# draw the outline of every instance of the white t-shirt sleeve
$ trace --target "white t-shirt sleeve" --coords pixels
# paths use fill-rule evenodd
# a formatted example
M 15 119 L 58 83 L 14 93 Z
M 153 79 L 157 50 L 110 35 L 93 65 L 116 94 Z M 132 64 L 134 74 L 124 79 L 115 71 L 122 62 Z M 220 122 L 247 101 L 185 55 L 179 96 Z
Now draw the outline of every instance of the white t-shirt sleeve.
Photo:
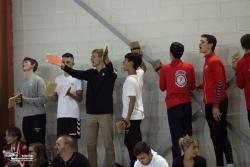
M 157 167 L 169 167 L 169 166 L 166 160 L 162 157 L 161 156 L 158 160 L 157 165 Z
M 134 165 L 134 167 L 141 167 L 139 160 L 137 160 Z
M 83 82 L 80 80 L 76 79 L 76 91 L 83 90 L 83 87 L 82 89 Z
M 136 81 L 137 82 L 135 79 L 131 78 L 129 78 L 127 82 L 127 86 L 126 93 L 127 96 L 136 96 L 137 94 L 137 88 L 138 90 L 137 85 Z
M 169 167 L 168 163 L 166 161 L 162 162 L 162 165 L 161 166 L 164 167 Z M 160 167 L 160 166 L 159 166 L 159 167 Z

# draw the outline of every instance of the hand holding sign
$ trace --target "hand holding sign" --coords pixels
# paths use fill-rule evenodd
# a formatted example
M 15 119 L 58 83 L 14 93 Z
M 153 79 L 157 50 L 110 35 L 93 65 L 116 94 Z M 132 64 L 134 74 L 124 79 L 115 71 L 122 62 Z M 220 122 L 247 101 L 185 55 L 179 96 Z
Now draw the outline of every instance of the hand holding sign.
M 44 93 L 45 96 L 53 96 L 55 92 L 57 85 L 54 81 L 49 81 L 47 85 L 47 87 Z
M 9 98 L 8 105 L 8 107 L 9 109 L 14 107 L 16 103 L 16 98 L 18 98 L 19 94 L 17 95 Z M 19 98 L 19 100 L 20 100 L 20 99 Z
M 108 55 L 108 48 L 106 44 L 105 45 L 104 49 L 103 47 L 103 52 L 102 57 L 105 64 L 109 64 L 110 62 Z
M 233 69 L 236 69 L 238 61 L 239 61 L 241 57 L 239 52 L 236 52 L 232 57 L 232 65 Z
M 116 122 L 116 129 L 118 133 L 122 133 L 126 130 L 125 129 L 130 127 L 131 125 L 129 120 L 128 123 L 125 119 L 121 119 L 121 120 Z
M 163 65 L 163 63 L 158 59 L 153 63 L 153 67 L 158 74 L 159 74 L 160 70 Z

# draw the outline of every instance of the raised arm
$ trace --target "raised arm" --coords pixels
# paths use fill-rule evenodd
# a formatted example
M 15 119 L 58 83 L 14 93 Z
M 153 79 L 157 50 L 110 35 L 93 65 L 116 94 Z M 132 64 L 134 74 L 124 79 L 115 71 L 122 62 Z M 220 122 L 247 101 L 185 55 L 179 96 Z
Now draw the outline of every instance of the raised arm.
M 158 59 L 153 63 L 153 67 L 155 71 L 156 71 L 158 75 L 160 75 L 160 71 L 163 65 L 161 61 Z
M 69 67 L 63 64 L 61 66 L 62 71 L 63 70 L 73 77 L 81 80 L 85 80 L 87 81 L 89 80 L 90 70 L 84 70 L 86 71 L 80 70 L 76 70 Z
M 108 50 L 106 54 L 104 54 L 103 60 L 106 67 L 106 69 L 108 73 L 108 74 L 112 79 L 116 79 L 117 77 L 117 73 L 113 66 L 112 62 L 110 60 L 108 54 Z
M 165 68 L 162 68 L 159 72 L 160 77 L 159 80 L 159 86 L 162 91 L 165 91 L 167 87 L 166 88 L 167 83 L 166 72 L 165 73 Z

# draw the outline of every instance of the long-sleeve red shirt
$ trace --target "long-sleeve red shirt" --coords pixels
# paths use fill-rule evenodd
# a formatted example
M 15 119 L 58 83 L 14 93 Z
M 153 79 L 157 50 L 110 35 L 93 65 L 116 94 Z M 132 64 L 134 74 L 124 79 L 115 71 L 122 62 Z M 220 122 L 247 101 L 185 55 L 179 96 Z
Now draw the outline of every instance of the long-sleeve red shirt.
M 237 64 L 236 73 L 235 72 L 236 78 L 236 82 L 238 87 L 242 89 L 244 89 L 245 97 L 246 101 L 247 109 L 250 110 L 250 53 L 246 53 L 239 61 Z
M 207 104 L 213 104 L 213 107 L 218 108 L 219 105 L 222 100 L 227 96 L 226 91 L 226 79 L 225 70 L 221 60 L 220 59 L 214 52 L 212 52 L 205 56 L 205 62 L 203 68 L 203 81 L 202 86 L 199 87 L 204 89 L 204 103 Z
M 182 61 L 179 59 L 175 59 L 169 64 L 167 64 L 162 67 L 160 71 L 160 78 L 159 85 L 161 90 L 164 91 L 166 90 L 166 99 L 165 97 L 166 104 L 168 109 L 179 104 L 190 102 L 190 93 L 195 87 L 195 78 L 194 69 L 192 65 Z

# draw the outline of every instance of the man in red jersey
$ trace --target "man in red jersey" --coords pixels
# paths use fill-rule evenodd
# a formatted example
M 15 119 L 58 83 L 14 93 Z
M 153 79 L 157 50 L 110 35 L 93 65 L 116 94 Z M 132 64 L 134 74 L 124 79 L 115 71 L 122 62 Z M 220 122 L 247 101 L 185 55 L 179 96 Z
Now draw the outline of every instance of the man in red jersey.
M 227 131 L 226 127 L 227 123 L 227 116 L 228 100 L 226 92 L 226 79 L 224 67 L 220 59 L 214 52 L 217 42 L 216 38 L 212 35 L 206 34 L 202 34 L 199 46 L 200 50 L 200 53 L 204 54 L 205 62 L 203 68 L 203 83 L 197 88 L 202 88 L 204 91 L 204 98 L 206 119 L 208 123 L 210 130 L 210 134 L 214 147 L 216 159 L 217 166 L 224 166 L 223 157 L 223 152 L 226 158 L 228 166 L 233 166 L 233 161 L 232 148 L 229 140 L 227 135 Z
M 248 120 L 250 125 L 250 34 L 246 34 L 241 37 L 241 45 L 245 53 L 243 57 L 239 59 L 235 59 L 233 62 L 233 68 L 235 69 L 236 73 L 235 72 L 236 79 L 236 83 L 239 88 L 244 90 L 246 102 L 248 114 Z
M 190 93 L 195 87 L 195 79 L 194 70 L 193 66 L 181 60 L 184 50 L 184 46 L 178 42 L 173 42 L 170 47 L 170 53 L 171 63 L 163 66 L 160 71 L 160 89 L 167 92 L 166 98 L 166 102 L 169 125 L 171 135 L 172 145 L 172 150 L 173 160 L 177 157 L 181 156 L 181 151 L 178 144 L 178 139 L 186 135 L 192 135 L 192 111 L 190 97 Z

